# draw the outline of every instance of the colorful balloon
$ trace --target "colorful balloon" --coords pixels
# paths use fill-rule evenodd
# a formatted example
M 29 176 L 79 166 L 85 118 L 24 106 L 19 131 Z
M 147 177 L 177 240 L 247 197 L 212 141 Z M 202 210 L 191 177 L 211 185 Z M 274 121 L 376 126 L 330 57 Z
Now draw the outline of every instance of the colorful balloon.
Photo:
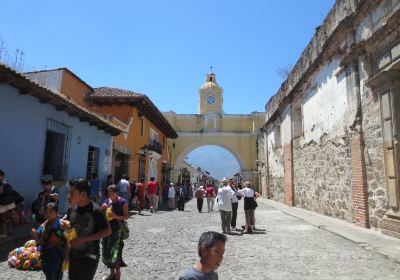
M 23 263 L 22 268 L 25 269 L 29 269 L 30 268 L 30 264 L 31 264 L 29 260 L 27 260 Z
M 25 248 L 32 247 L 36 246 L 36 244 L 35 240 L 30 240 L 25 243 Z

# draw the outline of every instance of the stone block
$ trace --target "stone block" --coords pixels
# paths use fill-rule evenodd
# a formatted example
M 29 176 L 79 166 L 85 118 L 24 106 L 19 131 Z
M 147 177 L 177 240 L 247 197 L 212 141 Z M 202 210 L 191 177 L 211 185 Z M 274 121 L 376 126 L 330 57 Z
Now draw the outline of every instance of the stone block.
M 391 107 L 390 96 L 390 92 L 383 93 L 381 99 L 382 117 L 384 120 L 391 119 Z
M 392 121 L 390 120 L 385 120 L 383 126 L 383 135 L 384 147 L 388 149 L 389 148 L 393 148 L 393 136 L 392 125 Z
M 385 153 L 385 158 L 386 172 L 386 176 L 392 178 L 396 177 L 395 165 L 394 154 L 394 150 L 386 150 Z
M 388 65 L 391 61 L 391 55 L 390 51 L 387 51 L 379 57 L 378 57 L 377 61 L 377 65 L 378 69 L 381 69 Z
M 391 49 L 391 54 L 392 60 L 394 60 L 398 57 L 400 57 L 400 43 L 398 44 Z
M 387 194 L 389 202 L 390 207 L 397 208 L 399 207 L 398 195 L 397 184 L 397 180 L 388 178 L 387 181 Z

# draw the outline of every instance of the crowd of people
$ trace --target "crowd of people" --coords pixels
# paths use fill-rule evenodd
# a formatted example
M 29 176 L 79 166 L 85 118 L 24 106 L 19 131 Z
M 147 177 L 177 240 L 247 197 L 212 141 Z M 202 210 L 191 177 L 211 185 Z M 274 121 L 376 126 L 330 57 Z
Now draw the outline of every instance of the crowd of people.
M 60 200 L 60 191 L 53 183 L 51 174 L 43 176 L 41 181 L 42 189 L 38 194 L 31 206 L 32 217 L 38 226 L 30 232 L 40 247 L 40 256 L 42 263 L 42 269 L 47 279 L 62 279 L 65 263 L 68 264 L 68 279 L 93 279 L 95 275 L 100 259 L 109 269 L 109 274 L 104 280 L 120 279 L 121 273 L 121 268 L 126 266 L 122 256 L 124 241 L 129 235 L 129 229 L 126 222 L 129 217 L 129 210 L 136 210 L 139 215 L 146 207 L 150 213 L 159 212 L 159 203 L 164 202 L 170 210 L 184 211 L 185 203 L 194 196 L 197 201 L 197 209 L 200 214 L 203 210 L 204 198 L 207 202 L 207 212 L 214 212 L 217 204 L 221 219 L 221 225 L 222 233 L 210 232 L 204 233 L 199 241 L 199 253 L 200 261 L 183 276 L 179 279 L 191 279 L 189 275 L 205 275 L 210 278 L 203 279 L 214 279 L 216 266 L 206 260 L 213 254 L 211 250 L 218 250 L 221 262 L 226 240 L 225 234 L 230 234 L 234 229 L 243 233 L 251 233 L 255 228 L 255 220 L 254 211 L 257 206 L 256 200 L 258 193 L 254 191 L 250 182 L 238 186 L 231 180 L 224 178 L 221 185 L 217 189 L 211 182 L 205 186 L 198 185 L 170 184 L 161 189 L 153 177 L 145 184 L 144 180 L 137 182 L 124 175 L 115 185 L 112 175 L 107 176 L 107 187 L 101 187 L 97 174 L 93 174 L 91 180 L 80 178 L 75 178 L 69 181 L 68 200 L 69 206 L 67 214 L 62 217 L 58 211 Z M 5 205 L 22 203 L 23 199 L 11 186 L 5 178 L 5 173 L 0 169 L 0 211 L 1 234 L 6 234 L 6 222 L 7 213 Z M 246 224 L 240 229 L 236 228 L 237 213 L 239 202 L 243 198 Z M 70 238 L 72 228 L 75 232 L 75 238 Z
M 197 208 L 200 214 L 202 212 L 203 204 L 203 200 L 207 199 L 207 208 L 208 212 L 213 212 L 216 199 L 221 218 L 221 227 L 223 233 L 230 233 L 232 229 L 236 231 L 238 230 L 244 233 L 251 233 L 255 228 L 255 216 L 254 212 L 257 206 L 256 198 L 260 196 L 257 192 L 255 192 L 250 181 L 243 182 L 243 185 L 236 185 L 233 180 L 229 180 L 224 178 L 220 187 L 216 190 L 213 185 L 207 185 L 206 190 L 202 185 L 198 188 L 195 194 L 197 201 Z M 236 228 L 238 206 L 240 201 L 243 197 L 244 199 L 245 225 L 240 229 Z

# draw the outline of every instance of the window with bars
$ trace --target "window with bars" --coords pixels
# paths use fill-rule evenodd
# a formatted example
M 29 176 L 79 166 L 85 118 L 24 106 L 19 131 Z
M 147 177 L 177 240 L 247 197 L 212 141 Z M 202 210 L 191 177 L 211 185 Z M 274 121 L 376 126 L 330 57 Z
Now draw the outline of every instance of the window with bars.
M 98 174 L 99 158 L 100 152 L 99 148 L 93 147 L 94 146 L 89 146 L 87 164 L 87 179 L 92 181 L 94 173 L 95 174 L 99 175 Z
M 53 180 L 60 181 L 64 181 L 68 179 L 69 159 L 70 154 L 71 132 L 71 127 L 61 122 L 52 119 L 48 119 L 47 122 L 46 141 L 43 168 L 43 175 L 52 175 Z

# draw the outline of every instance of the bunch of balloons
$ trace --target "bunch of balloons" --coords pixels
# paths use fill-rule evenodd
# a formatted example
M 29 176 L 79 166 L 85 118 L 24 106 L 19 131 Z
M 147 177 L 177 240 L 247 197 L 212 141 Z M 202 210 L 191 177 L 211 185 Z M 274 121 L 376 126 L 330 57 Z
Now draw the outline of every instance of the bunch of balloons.
M 40 258 L 40 246 L 36 246 L 36 242 L 33 240 L 31 240 L 26 242 L 24 246 L 15 249 L 9 253 L 8 264 L 10 267 L 25 270 L 41 270 L 42 266 Z

